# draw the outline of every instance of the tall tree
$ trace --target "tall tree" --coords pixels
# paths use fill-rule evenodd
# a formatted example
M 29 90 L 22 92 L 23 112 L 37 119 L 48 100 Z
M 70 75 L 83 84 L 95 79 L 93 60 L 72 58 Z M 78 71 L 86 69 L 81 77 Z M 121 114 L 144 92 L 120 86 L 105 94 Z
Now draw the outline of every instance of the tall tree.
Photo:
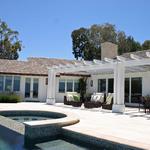
M 11 29 L 10 29 L 6 23 L 0 20 L 0 59 L 18 59 L 19 55 L 18 52 L 21 51 L 22 47 L 21 41 L 18 38 L 19 33 L 18 32 Z
M 113 42 L 116 43 L 116 37 L 117 35 L 115 30 L 115 26 L 107 23 L 108 24 L 100 25 L 96 25 L 90 26 L 92 27 L 88 29 L 84 28 L 81 28 L 77 30 L 74 30 L 71 35 L 72 36 L 73 50 L 74 57 L 77 59 L 82 58 L 86 60 L 100 59 L 101 53 L 101 43 L 107 41 Z
M 107 23 L 106 24 L 98 25 L 93 25 L 89 28 L 81 28 L 72 32 L 73 53 L 76 59 L 82 58 L 86 60 L 100 59 L 101 53 L 101 43 L 108 41 L 113 43 L 118 44 L 118 53 L 121 54 L 127 52 L 132 52 L 137 50 L 141 50 L 141 46 L 139 42 L 135 41 L 133 37 L 131 36 L 126 36 L 125 32 L 121 31 L 117 31 L 115 25 L 114 25 Z
M 132 36 L 128 36 L 127 39 L 126 48 L 127 46 L 127 52 L 133 52 L 141 50 L 141 44 L 139 42 L 135 41 L 133 37 Z
M 142 48 L 143 50 L 147 50 L 150 49 L 150 40 L 145 40 L 143 44 L 142 43 Z
M 121 54 L 125 52 L 127 52 L 127 46 L 126 45 L 127 41 L 125 33 L 123 31 L 119 31 L 117 37 L 118 49 L 118 53 Z

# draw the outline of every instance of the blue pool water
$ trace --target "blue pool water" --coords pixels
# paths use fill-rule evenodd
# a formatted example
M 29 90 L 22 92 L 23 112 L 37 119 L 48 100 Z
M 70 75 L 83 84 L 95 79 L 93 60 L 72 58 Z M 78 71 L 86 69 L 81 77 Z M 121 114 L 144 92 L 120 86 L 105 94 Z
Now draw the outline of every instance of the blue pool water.
M 23 123 L 24 122 L 32 121 L 41 120 L 54 119 L 54 118 L 47 117 L 35 116 L 27 116 L 23 115 L 25 116 L 10 116 L 9 118 L 16 121 Z
M 69 142 L 64 140 L 60 139 L 55 140 L 42 143 L 39 143 L 33 146 L 34 147 L 26 148 L 24 146 L 22 137 L 17 137 L 17 138 L 12 140 L 6 139 L 2 137 L 0 137 L 0 150 L 95 150 L 90 148 L 85 147 L 75 144 Z
M 100 150 L 99 148 L 97 149 L 93 147 L 88 147 L 91 145 L 84 145 L 84 146 L 78 143 L 75 143 L 71 140 L 69 140 L 69 141 L 63 138 L 64 139 L 56 139 L 50 140 L 40 143 L 40 142 L 28 148 L 24 147 L 24 136 L 17 133 L 11 130 L 5 128 L 1 126 L 0 127 L 0 150 Z

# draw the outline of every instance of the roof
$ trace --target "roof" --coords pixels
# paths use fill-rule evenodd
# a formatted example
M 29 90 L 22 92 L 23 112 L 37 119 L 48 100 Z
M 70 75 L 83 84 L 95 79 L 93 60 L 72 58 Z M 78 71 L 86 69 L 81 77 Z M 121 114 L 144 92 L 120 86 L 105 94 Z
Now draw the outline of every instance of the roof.
M 53 65 L 57 65 L 61 64 L 63 65 L 70 64 L 74 64 L 72 63 L 76 61 L 74 60 L 57 59 L 51 58 L 35 58 L 31 57 L 27 59 L 27 61 L 10 60 L 4 59 L 0 59 L 0 73 L 3 74 L 10 74 L 23 75 L 46 76 L 48 75 L 48 69 L 46 68 L 53 66 Z M 79 76 L 79 75 L 83 76 L 90 75 L 86 73 L 81 72 L 83 73 L 76 72 L 78 73 L 72 73 L 72 75 Z M 63 75 L 65 75 L 64 73 Z
M 146 50 L 138 51 L 133 52 L 125 53 L 119 56 L 122 56 L 126 58 L 130 58 L 130 54 L 134 54 L 144 58 L 146 58 L 146 52 L 150 52 L 150 49 Z
M 41 58 L 31 57 L 26 60 L 28 61 L 10 60 L 4 59 L 0 59 L 0 73 L 3 74 L 8 74 L 25 75 L 42 76 L 48 76 L 48 67 L 52 67 L 54 65 L 58 65 L 60 64 L 64 65 L 68 64 L 72 64 L 77 61 L 75 60 L 58 59 L 52 58 Z M 142 51 L 138 51 L 129 53 L 125 53 L 120 56 L 122 56 L 126 58 L 130 58 L 130 54 L 134 54 L 142 57 L 146 57 L 146 52 L 150 52 L 150 50 L 144 50 Z M 78 72 L 74 73 L 69 73 L 66 74 L 64 73 L 60 75 L 78 76 L 90 76 L 90 73 L 84 72 Z M 148 68 L 149 70 L 149 67 Z

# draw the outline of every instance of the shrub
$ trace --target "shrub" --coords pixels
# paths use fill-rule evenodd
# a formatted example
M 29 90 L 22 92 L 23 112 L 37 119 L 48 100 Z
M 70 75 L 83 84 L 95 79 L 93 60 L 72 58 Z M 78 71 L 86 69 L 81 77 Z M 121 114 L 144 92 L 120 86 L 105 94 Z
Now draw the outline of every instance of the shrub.
M 14 93 L 0 93 L 0 103 L 15 103 L 20 102 L 21 99 L 20 96 Z

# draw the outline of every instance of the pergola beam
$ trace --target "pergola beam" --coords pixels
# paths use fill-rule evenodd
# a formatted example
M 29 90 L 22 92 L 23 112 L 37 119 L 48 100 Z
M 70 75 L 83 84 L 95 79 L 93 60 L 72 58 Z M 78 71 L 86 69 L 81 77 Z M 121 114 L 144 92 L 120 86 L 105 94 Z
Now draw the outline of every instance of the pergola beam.
M 49 69 L 53 69 L 57 72 L 56 73 L 62 72 L 60 73 L 64 72 L 68 73 L 69 72 L 73 72 L 86 71 L 90 71 L 100 69 L 113 69 L 114 68 L 114 64 L 106 63 L 108 64 L 98 65 L 97 64 L 90 66 L 91 65 L 87 65 L 83 66 L 85 65 L 79 66 L 75 66 L 75 65 L 71 67 L 55 68 L 57 67 L 51 68 L 47 68 Z
M 146 55 L 149 59 L 150 57 L 150 52 L 146 52 Z

